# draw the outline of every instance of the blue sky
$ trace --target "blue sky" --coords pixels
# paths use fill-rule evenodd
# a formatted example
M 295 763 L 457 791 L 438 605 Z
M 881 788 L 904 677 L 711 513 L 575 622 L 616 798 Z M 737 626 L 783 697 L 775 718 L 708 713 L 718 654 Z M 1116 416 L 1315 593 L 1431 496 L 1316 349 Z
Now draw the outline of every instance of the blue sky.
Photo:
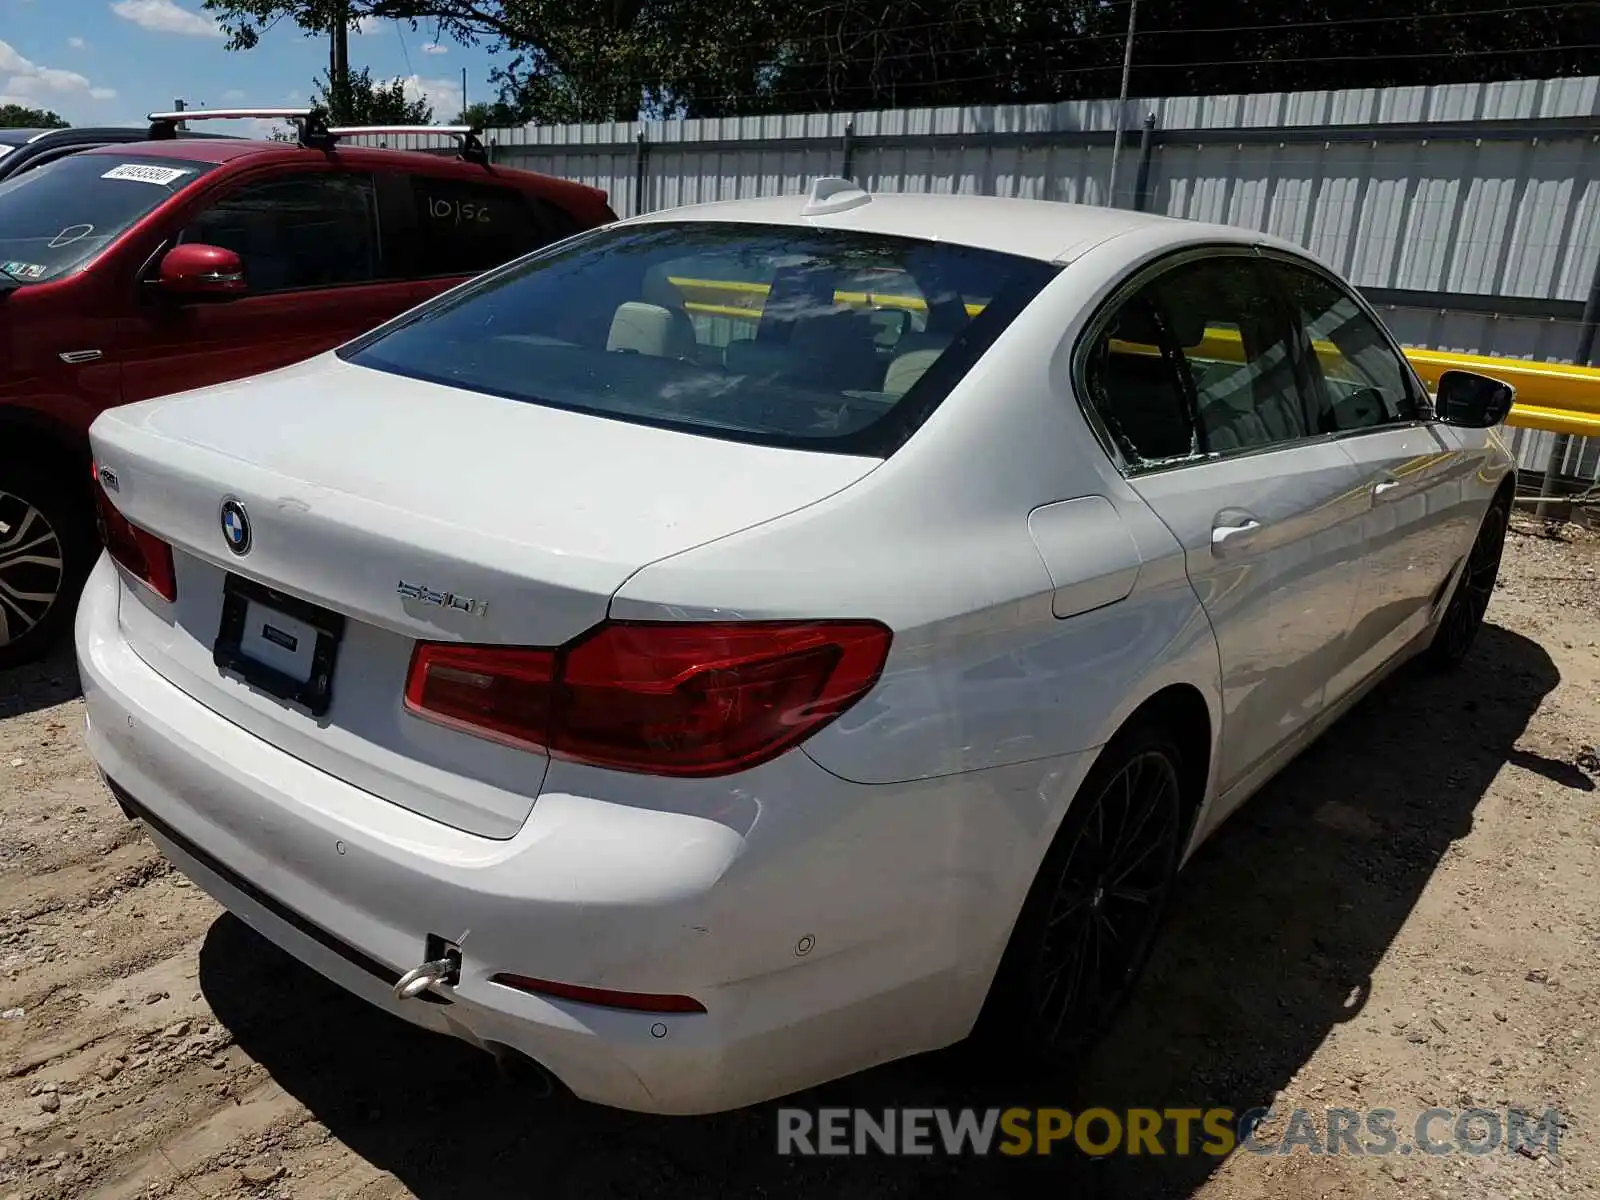
M 327 66 L 327 42 L 281 26 L 268 32 L 254 51 L 229 53 L 219 29 L 200 9 L 200 0 L 0 0 L 0 100 L 55 110 L 74 125 L 142 123 L 144 114 L 182 97 L 190 107 L 291 106 L 308 102 L 316 75 Z M 434 43 L 433 30 L 402 22 L 369 20 L 349 39 L 352 66 L 370 68 L 374 78 L 403 78 L 410 93 L 428 96 L 437 122 L 453 121 L 461 107 L 462 67 L 467 68 L 469 100 L 493 99 L 486 77 L 492 60 L 483 48 Z M 248 130 L 220 122 L 209 126 L 219 132 L 244 133 Z

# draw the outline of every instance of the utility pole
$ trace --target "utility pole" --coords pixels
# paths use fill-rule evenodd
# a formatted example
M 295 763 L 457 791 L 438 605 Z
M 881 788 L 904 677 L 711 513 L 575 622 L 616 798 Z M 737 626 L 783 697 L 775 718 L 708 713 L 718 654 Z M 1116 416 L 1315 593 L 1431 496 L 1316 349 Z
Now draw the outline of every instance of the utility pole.
M 1107 207 L 1116 207 L 1115 193 L 1118 161 L 1124 132 L 1125 113 L 1128 97 L 1135 34 L 1138 0 L 1130 0 L 1129 15 L 1125 43 L 1120 92 L 1115 121 L 1115 129 L 1108 186 Z
M 344 107 L 350 102 L 348 41 L 349 19 L 348 3 L 341 0 L 333 6 L 330 33 L 330 97 L 337 106 Z M 336 122 L 350 120 L 352 114 L 344 112 L 336 112 L 331 115 Z

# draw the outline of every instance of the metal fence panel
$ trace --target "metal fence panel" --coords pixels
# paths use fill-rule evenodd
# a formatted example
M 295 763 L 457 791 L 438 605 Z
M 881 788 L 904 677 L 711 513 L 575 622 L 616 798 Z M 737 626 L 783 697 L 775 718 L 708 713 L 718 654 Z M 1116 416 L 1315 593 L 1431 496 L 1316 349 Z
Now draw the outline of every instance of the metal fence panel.
M 1600 76 L 1566 79 L 1129 101 L 1114 198 L 1116 205 L 1261 230 L 1300 243 L 1362 286 L 1407 346 L 1571 363 L 1580 350 L 1586 303 L 1600 292 Z M 1117 102 L 1099 101 L 587 124 L 490 130 L 485 136 L 496 162 L 582 181 L 605 190 L 619 215 L 711 201 L 802 192 L 816 175 L 846 173 L 872 191 L 987 194 L 1092 204 L 1106 204 Z M 1600 447 L 1574 439 L 1566 466 L 1591 478 L 1600 467 Z M 452 143 L 434 135 L 405 135 L 386 144 L 448 152 Z M 1548 453 L 1548 435 L 1517 431 L 1519 455 Z M 1141 133 L 1150 147 L 1142 172 Z

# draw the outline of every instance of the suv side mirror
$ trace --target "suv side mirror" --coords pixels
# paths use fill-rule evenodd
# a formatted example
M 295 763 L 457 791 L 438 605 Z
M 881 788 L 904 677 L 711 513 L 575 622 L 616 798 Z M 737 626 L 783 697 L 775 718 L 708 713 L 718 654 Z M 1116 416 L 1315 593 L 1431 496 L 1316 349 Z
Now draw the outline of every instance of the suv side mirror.
M 1446 424 L 1468 428 L 1489 428 L 1500 424 L 1510 412 L 1515 398 L 1515 388 L 1499 380 L 1473 372 L 1452 369 L 1442 373 L 1439 379 L 1436 396 L 1436 405 L 1441 420 Z
M 225 248 L 197 243 L 184 243 L 174 247 L 162 257 L 156 282 L 159 291 L 164 295 L 184 299 L 225 299 L 240 295 L 248 291 L 243 263 L 238 254 Z

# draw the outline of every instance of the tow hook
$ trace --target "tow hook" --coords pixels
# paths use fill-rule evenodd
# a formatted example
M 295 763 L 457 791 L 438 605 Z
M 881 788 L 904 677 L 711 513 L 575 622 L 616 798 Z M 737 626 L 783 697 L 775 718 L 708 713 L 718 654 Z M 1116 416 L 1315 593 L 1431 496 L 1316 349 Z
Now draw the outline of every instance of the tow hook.
M 430 933 L 425 949 L 428 959 L 405 973 L 393 984 L 392 993 L 397 1000 L 411 1000 L 438 986 L 453 986 L 459 982 L 462 962 L 460 947 Z

